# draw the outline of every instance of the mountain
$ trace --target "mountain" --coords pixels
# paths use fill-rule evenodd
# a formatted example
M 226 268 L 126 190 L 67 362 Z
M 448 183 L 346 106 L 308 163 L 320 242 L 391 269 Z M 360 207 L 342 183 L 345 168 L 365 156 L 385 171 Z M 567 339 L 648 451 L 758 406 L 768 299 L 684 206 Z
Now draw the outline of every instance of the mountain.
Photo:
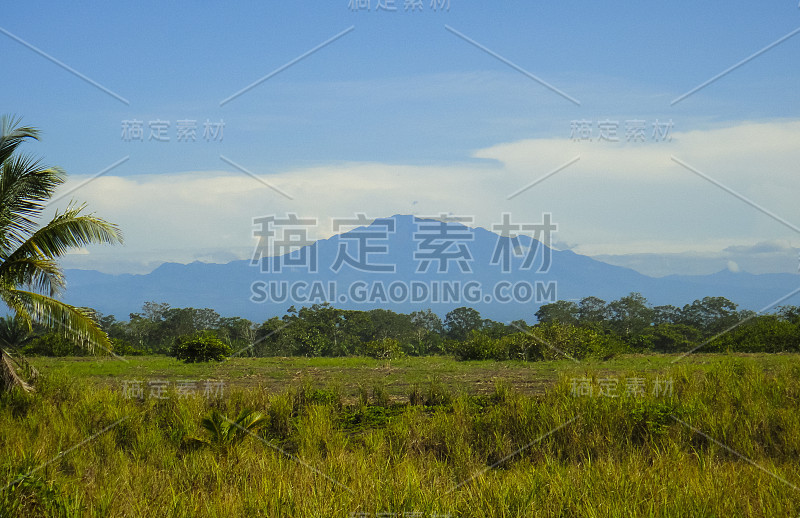
M 221 264 L 199 263 L 184 264 L 165 263 L 147 275 L 113 275 L 83 270 L 66 270 L 68 285 L 63 301 L 74 305 L 91 307 L 124 320 L 133 312 L 138 312 L 146 301 L 166 302 L 175 307 L 213 308 L 224 316 L 240 316 L 258 322 L 281 315 L 293 304 L 298 307 L 328 301 L 338 307 L 353 309 L 387 308 L 401 313 L 430 308 L 440 315 L 462 305 L 476 308 L 484 317 L 506 322 L 518 319 L 535 322 L 534 314 L 540 305 L 556 300 L 577 300 L 592 295 L 608 301 L 639 291 L 654 305 L 670 304 L 681 306 L 706 296 L 723 296 L 739 304 L 740 308 L 758 310 L 778 300 L 800 286 L 800 276 L 793 274 L 753 274 L 724 271 L 712 275 L 649 277 L 627 268 L 611 265 L 568 251 L 557 251 L 528 236 L 502 237 L 485 229 L 398 214 L 306 246 L 300 250 L 256 261 L 244 260 Z M 280 241 L 302 238 L 302 234 L 286 232 Z M 799 304 L 800 297 L 786 300 L 783 304 Z M 316 257 L 316 272 L 311 268 Z

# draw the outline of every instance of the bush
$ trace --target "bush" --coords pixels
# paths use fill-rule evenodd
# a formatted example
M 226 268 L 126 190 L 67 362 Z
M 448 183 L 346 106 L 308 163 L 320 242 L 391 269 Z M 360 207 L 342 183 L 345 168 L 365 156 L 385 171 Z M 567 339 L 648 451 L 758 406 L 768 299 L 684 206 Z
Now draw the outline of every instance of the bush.
M 374 340 L 369 342 L 364 345 L 364 351 L 367 355 L 377 359 L 382 359 L 391 360 L 403 356 L 403 352 L 399 341 L 389 337 L 378 340 Z
M 543 344 L 535 339 L 533 336 L 527 333 L 520 332 L 505 336 L 499 340 L 503 349 L 507 351 L 508 358 L 512 360 L 532 361 L 536 361 L 544 359 L 544 355 L 542 350 Z
M 664 353 L 687 352 L 702 343 L 702 335 L 699 329 L 683 324 L 676 324 L 666 323 L 655 326 L 652 333 L 651 348 L 656 351 Z
M 66 356 L 83 356 L 87 354 L 87 351 L 73 341 L 56 332 L 51 332 L 33 338 L 30 342 L 23 347 L 22 351 L 24 355 L 30 355 L 53 356 L 57 357 Z
M 507 350 L 503 348 L 499 339 L 493 338 L 483 331 L 471 330 L 465 340 L 454 343 L 452 351 L 459 360 L 485 360 L 489 359 L 502 360 L 508 359 Z
M 601 358 L 607 358 L 626 351 L 626 345 L 617 337 L 591 328 L 555 322 L 537 324 L 531 327 L 527 333 L 517 333 L 504 337 L 499 341 L 498 348 L 506 353 L 507 358 L 532 361 L 543 360 L 557 360 L 571 357 L 577 359 L 589 356 Z M 495 358 L 500 359 L 500 352 L 496 352 Z
M 728 351 L 745 352 L 765 352 L 769 353 L 780 352 L 790 352 L 800 350 L 800 333 L 796 324 L 780 319 L 774 315 L 762 315 L 744 323 L 735 329 L 713 341 L 702 349 L 706 352 Z
M 176 338 L 172 350 L 172 355 L 178 359 L 183 360 L 188 363 L 197 362 L 221 361 L 232 352 L 230 346 L 218 339 L 214 333 L 205 330 L 205 332 L 188 335 Z
M 113 352 L 120 355 L 127 356 L 137 356 L 144 355 L 146 351 L 139 349 L 135 347 L 128 341 L 123 339 L 115 338 L 110 338 L 113 345 Z

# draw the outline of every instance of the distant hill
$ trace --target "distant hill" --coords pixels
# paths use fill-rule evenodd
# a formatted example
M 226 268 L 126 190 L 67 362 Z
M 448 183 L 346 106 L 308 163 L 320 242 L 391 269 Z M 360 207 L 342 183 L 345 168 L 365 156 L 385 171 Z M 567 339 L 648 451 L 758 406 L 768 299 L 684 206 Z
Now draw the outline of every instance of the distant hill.
M 68 287 L 63 300 L 73 305 L 90 307 L 124 320 L 148 301 L 166 302 L 175 307 L 213 308 L 224 316 L 240 316 L 259 322 L 283 314 L 291 305 L 300 306 L 327 301 L 338 307 L 353 309 L 387 308 L 400 313 L 429 308 L 441 315 L 459 306 L 475 307 L 485 317 L 500 321 L 523 319 L 533 324 L 538 306 L 559 299 L 577 300 L 592 295 L 609 301 L 639 291 L 654 305 L 671 304 L 680 306 L 706 296 L 723 296 L 737 303 L 743 309 L 759 310 L 800 286 L 800 274 L 753 274 L 724 271 L 712 275 L 653 278 L 624 267 L 610 265 L 572 252 L 549 249 L 529 236 L 503 237 L 482 228 L 470 228 L 451 222 L 443 231 L 440 223 L 404 215 L 396 215 L 307 246 L 301 252 L 317 259 L 317 272 L 309 272 L 309 264 L 298 252 L 262 260 L 260 265 L 248 260 L 219 264 L 199 263 L 184 264 L 165 263 L 147 275 L 113 275 L 84 270 L 66 270 Z M 376 270 L 394 265 L 394 272 L 364 271 L 360 263 Z M 502 258 L 509 258 L 507 271 L 503 271 Z M 544 259 L 550 254 L 550 268 L 544 268 Z M 800 305 L 800 297 L 783 302 Z M 289 266 L 292 261 L 303 263 L 299 266 Z M 332 269 L 339 258 L 338 272 Z

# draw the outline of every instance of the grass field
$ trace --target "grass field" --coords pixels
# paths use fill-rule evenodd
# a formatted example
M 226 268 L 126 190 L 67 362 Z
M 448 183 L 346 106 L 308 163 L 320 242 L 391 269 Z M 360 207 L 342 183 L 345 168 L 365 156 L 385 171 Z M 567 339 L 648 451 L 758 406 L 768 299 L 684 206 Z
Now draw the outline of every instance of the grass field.
M 541 394 L 556 383 L 561 376 L 570 378 L 584 376 L 619 377 L 667 373 L 674 367 L 686 366 L 694 371 L 703 372 L 712 367 L 738 361 L 751 362 L 769 373 L 779 367 L 800 362 L 800 355 L 782 354 L 695 354 L 687 356 L 647 354 L 619 356 L 607 361 L 588 358 L 578 362 L 567 360 L 544 362 L 457 361 L 448 357 L 410 357 L 389 361 L 360 357 L 329 358 L 325 357 L 300 357 L 234 358 L 223 362 L 185 363 L 166 356 L 150 356 L 126 357 L 124 361 L 112 358 L 81 357 L 67 358 L 39 357 L 30 360 L 43 373 L 85 380 L 94 384 L 122 390 L 125 381 L 166 381 L 173 386 L 180 380 L 198 381 L 198 391 L 208 379 L 222 382 L 224 388 L 256 388 L 273 392 L 299 387 L 310 382 L 319 388 L 333 388 L 339 390 L 345 399 L 353 398 L 363 386 L 370 389 L 380 384 L 393 399 L 407 400 L 408 392 L 413 385 L 438 380 L 455 393 L 482 394 L 493 391 L 496 381 L 502 381 L 516 392 L 528 395 Z
M 607 361 L 561 362 L 459 362 L 446 358 L 407 358 L 390 362 L 359 358 L 241 358 L 218 364 L 184 364 L 165 357 L 132 357 L 125 361 L 91 358 L 37 358 L 32 361 L 43 374 L 37 394 L 13 393 L 0 397 L 0 516 L 493 516 L 558 516 L 581 517 L 632 516 L 800 516 L 800 355 L 693 355 L 674 363 L 677 356 L 656 355 L 624 356 Z M 234 420 L 244 408 L 264 414 L 261 428 L 234 441 L 204 430 L 200 421 L 215 411 Z

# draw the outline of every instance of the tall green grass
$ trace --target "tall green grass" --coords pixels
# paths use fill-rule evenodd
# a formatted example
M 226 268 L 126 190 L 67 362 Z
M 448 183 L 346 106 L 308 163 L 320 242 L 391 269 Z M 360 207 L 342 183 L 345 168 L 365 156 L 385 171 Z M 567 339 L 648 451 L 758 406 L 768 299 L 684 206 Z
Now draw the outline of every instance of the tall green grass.
M 275 393 L 257 387 L 229 390 L 222 398 L 180 397 L 171 389 L 164 398 L 126 399 L 119 390 L 59 373 L 44 378 L 36 394 L 14 393 L 0 396 L 0 487 L 0 516 L 211 516 L 392 516 L 466 516 L 489 517 L 542 516 L 589 517 L 634 516 L 800 516 L 800 364 L 793 355 L 765 370 L 756 359 L 729 357 L 705 369 L 680 364 L 655 372 L 638 370 L 634 361 L 613 375 L 620 379 L 644 377 L 647 390 L 642 395 L 580 396 L 573 393 L 574 378 L 579 375 L 596 388 L 609 373 L 592 366 L 561 374 L 544 395 L 522 395 L 501 380 L 488 395 L 455 392 L 436 376 L 413 386 L 404 402 L 388 398 L 380 385 L 362 387 L 360 398 L 347 397 L 340 385 L 316 386 L 308 381 Z M 265 416 L 257 432 L 225 448 L 189 446 L 188 438 L 204 436 L 203 419 L 218 413 L 234 421 L 246 409 Z M 656 377 L 672 380 L 672 393 L 652 394 Z

